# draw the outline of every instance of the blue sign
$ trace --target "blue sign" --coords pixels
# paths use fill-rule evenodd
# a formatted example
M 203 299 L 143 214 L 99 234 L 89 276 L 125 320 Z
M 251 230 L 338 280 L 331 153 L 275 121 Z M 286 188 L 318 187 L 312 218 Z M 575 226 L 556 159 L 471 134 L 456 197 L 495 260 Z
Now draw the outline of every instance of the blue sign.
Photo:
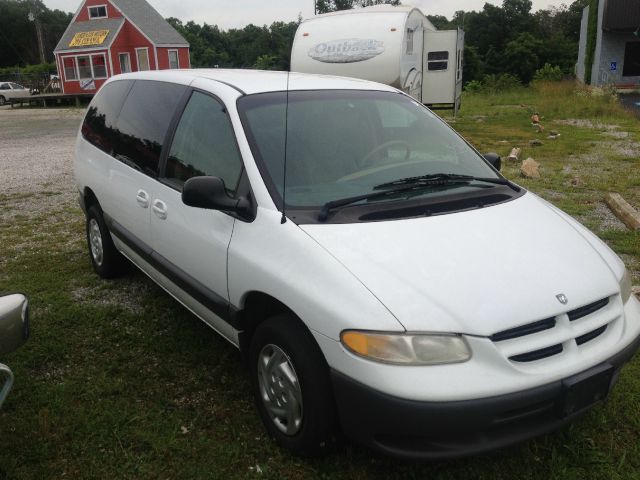
M 610 66 L 610 70 L 613 71 L 617 71 L 617 62 L 611 62 Z

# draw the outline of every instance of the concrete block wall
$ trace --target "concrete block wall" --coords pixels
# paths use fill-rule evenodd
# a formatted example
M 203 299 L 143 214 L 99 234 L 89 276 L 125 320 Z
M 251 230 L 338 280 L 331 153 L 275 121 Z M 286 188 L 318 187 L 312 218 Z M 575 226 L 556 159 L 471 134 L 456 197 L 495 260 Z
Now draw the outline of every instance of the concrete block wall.
M 599 62 L 597 65 L 598 75 L 596 85 L 605 85 L 609 84 L 620 85 L 640 85 L 640 76 L 631 76 L 623 77 L 624 60 L 626 43 L 640 40 L 632 34 L 628 33 L 602 32 L 602 38 Z M 611 69 L 612 62 L 616 62 L 617 68 L 615 71 Z
M 583 11 L 580 34 L 579 47 L 578 57 L 575 74 L 578 79 L 583 82 L 585 81 L 585 61 L 586 53 L 587 35 L 588 25 L 589 7 L 587 6 Z

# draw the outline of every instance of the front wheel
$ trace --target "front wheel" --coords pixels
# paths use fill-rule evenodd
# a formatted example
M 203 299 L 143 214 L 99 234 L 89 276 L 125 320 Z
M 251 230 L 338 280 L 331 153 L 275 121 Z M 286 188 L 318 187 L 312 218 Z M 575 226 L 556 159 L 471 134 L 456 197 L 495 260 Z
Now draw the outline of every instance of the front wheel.
M 100 277 L 107 279 L 117 277 L 125 270 L 126 264 L 126 260 L 118 251 L 113 243 L 110 233 L 104 221 L 101 211 L 96 205 L 92 205 L 87 211 L 86 220 L 86 233 L 90 259 L 94 270 Z
M 334 442 L 337 429 L 337 422 L 328 367 L 323 355 L 313 337 L 303 324 L 293 315 L 283 314 L 268 319 L 258 327 L 251 342 L 250 353 L 252 384 L 257 408 L 268 432 L 279 445 L 301 456 L 317 456 L 325 453 Z

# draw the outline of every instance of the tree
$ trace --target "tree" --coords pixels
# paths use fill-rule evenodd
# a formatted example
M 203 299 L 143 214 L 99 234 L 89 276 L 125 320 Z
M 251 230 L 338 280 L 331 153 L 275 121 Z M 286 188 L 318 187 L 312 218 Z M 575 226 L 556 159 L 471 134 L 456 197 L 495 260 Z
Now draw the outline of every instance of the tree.
M 316 12 L 319 14 L 327 13 L 335 11 L 351 9 L 357 7 L 364 7 L 382 4 L 400 5 L 400 0 L 316 0 L 315 4 L 316 6 Z
M 14 0 L 0 0 L 0 66 L 23 66 L 40 63 L 38 44 L 34 23 L 28 20 L 28 16 L 30 11 L 37 15 L 42 27 L 45 61 L 53 61 L 53 50 L 72 18 L 72 14 L 56 10 L 50 10 L 39 0 L 22 1 Z
M 458 26 L 452 21 L 449 21 L 445 16 L 439 15 L 427 15 L 427 19 L 439 30 L 443 30 L 454 29 Z
M 539 53 L 542 45 L 541 41 L 528 32 L 523 32 L 513 40 L 507 43 L 502 60 L 502 73 L 511 73 L 517 77 L 525 83 L 529 83 L 533 78 L 537 69 L 541 67 Z

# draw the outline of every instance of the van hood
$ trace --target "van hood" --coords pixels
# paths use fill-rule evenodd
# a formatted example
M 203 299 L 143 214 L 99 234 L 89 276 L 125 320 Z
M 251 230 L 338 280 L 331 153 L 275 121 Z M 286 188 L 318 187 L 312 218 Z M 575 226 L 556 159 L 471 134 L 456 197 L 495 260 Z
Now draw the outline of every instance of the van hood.
M 483 209 L 431 217 L 370 223 L 301 225 L 300 228 L 337 259 L 379 299 L 408 331 L 450 332 L 484 336 L 569 311 L 618 292 L 619 288 L 616 276 L 607 262 L 611 257 L 593 235 L 531 193 L 517 199 Z M 556 297 L 563 293 L 569 301 L 565 306 Z M 360 324 L 366 325 L 366 319 L 357 319 Z

